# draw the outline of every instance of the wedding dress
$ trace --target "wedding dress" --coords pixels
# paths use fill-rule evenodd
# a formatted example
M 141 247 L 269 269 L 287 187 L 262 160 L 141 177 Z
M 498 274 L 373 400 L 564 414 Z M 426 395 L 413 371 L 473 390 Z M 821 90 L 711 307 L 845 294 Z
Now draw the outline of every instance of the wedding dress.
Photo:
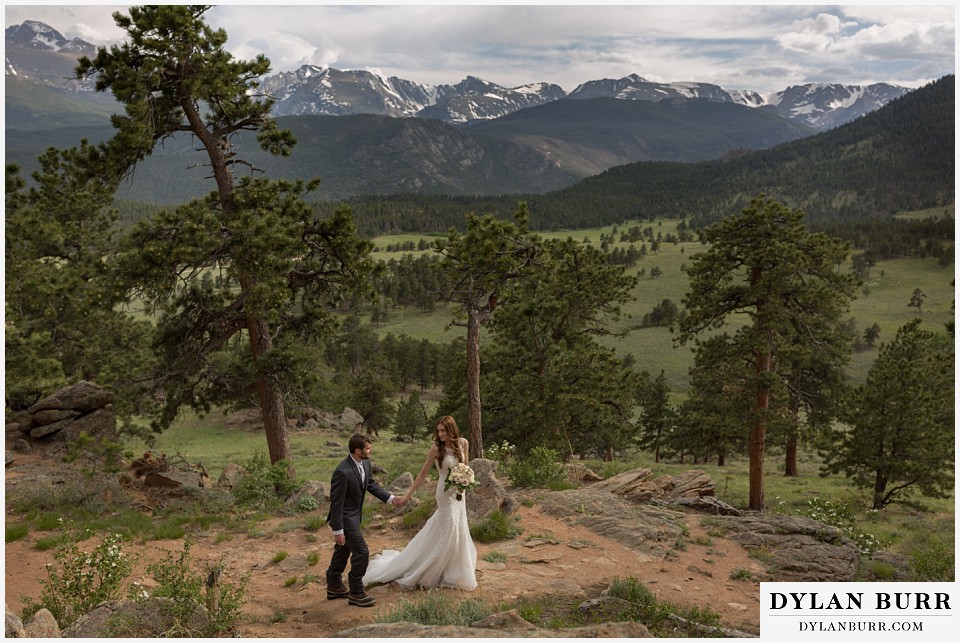
M 442 463 L 436 493 L 437 509 L 427 522 L 402 551 L 385 550 L 371 560 L 363 580 L 364 584 L 396 582 L 403 589 L 411 589 L 436 586 L 472 590 L 477 587 L 476 574 L 477 551 L 470 535 L 466 511 L 466 500 L 456 500 L 457 488 L 452 486 L 449 490 L 443 491 L 448 470 L 458 463 L 452 449 L 447 448 Z

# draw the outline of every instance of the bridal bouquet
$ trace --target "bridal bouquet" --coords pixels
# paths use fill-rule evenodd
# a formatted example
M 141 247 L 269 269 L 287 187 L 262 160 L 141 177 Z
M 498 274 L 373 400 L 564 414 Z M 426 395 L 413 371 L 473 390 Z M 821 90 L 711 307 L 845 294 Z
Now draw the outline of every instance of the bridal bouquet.
M 458 463 L 449 470 L 446 478 L 444 490 L 446 491 L 452 486 L 456 487 L 458 491 L 456 495 L 456 500 L 463 501 L 463 492 L 467 489 L 479 484 L 475 477 L 474 471 L 466 463 Z

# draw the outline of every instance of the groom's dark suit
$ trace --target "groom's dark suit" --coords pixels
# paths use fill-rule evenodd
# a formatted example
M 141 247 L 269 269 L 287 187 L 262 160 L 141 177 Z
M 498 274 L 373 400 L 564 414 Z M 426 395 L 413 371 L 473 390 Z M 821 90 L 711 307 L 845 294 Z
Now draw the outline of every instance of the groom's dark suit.
M 357 462 L 351 456 L 347 456 L 336 468 L 331 478 L 330 505 L 328 523 L 335 534 L 342 531 L 345 538 L 345 545 L 335 544 L 332 558 L 327 573 L 328 586 L 332 583 L 340 584 L 349 556 L 351 568 L 348 577 L 349 591 L 353 594 L 362 594 L 364 589 L 362 580 L 369 562 L 369 551 L 360 529 L 365 493 L 368 491 L 383 502 L 388 502 L 392 496 L 389 492 L 381 487 L 372 477 L 370 461 L 366 458 L 360 462 L 364 472 L 362 481 Z

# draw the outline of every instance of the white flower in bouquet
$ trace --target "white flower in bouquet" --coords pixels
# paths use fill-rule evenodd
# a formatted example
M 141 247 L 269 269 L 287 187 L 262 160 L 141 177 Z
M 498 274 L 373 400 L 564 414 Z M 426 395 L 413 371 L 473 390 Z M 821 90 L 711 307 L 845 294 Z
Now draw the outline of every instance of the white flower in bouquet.
M 456 487 L 459 491 L 456 495 L 457 500 L 463 500 L 463 491 L 478 484 L 476 480 L 474 471 L 466 463 L 458 463 L 448 471 L 444 489 L 447 490 L 452 486 Z

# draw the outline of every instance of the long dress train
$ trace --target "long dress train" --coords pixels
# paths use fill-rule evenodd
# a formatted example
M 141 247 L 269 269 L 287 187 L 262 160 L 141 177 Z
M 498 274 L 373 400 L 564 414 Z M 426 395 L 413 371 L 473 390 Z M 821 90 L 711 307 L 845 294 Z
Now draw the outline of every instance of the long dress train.
M 472 590 L 477 587 L 476 572 L 477 551 L 470 534 L 467 518 L 465 497 L 462 501 L 456 499 L 457 488 L 452 487 L 447 491 L 443 491 L 448 470 L 458 462 L 450 448 L 443 459 L 436 493 L 437 509 L 427 522 L 402 551 L 385 550 L 371 560 L 363 580 L 364 584 L 395 582 L 403 589 L 411 589 L 436 586 Z

